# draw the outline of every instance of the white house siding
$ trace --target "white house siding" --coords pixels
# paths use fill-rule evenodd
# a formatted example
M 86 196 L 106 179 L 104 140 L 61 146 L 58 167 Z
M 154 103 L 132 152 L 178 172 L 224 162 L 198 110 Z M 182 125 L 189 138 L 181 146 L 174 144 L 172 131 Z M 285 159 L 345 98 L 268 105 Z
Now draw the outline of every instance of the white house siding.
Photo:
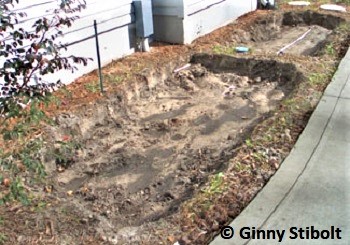
M 257 0 L 153 0 L 153 7 L 155 40 L 184 44 L 189 44 L 195 39 L 229 23 L 245 13 L 256 10 L 257 6 Z
M 86 0 L 86 8 L 79 13 L 73 14 L 81 17 L 74 22 L 72 26 L 63 30 L 64 35 L 61 39 L 62 43 L 66 43 L 68 46 L 67 51 L 63 51 L 63 55 L 72 55 L 84 57 L 93 58 L 85 67 L 81 65 L 77 71 L 73 73 L 66 71 L 60 71 L 54 74 L 47 75 L 44 79 L 48 81 L 55 81 L 59 79 L 64 83 L 68 83 L 81 76 L 97 68 L 97 59 L 94 27 L 93 23 L 96 19 L 98 26 L 101 61 L 103 66 L 116 59 L 134 52 L 136 44 L 135 18 L 133 6 L 132 4 L 133 0 L 110 0 L 106 1 L 96 0 Z M 59 1 L 55 0 L 38 0 L 32 1 L 24 0 L 20 0 L 20 3 L 15 7 L 16 11 L 21 11 L 26 12 L 27 16 L 18 24 L 28 30 L 37 18 L 45 16 L 50 17 L 49 13 L 58 6 Z
M 55 81 L 59 79 L 64 83 L 68 83 L 81 76 L 97 68 L 97 59 L 94 32 L 93 21 L 97 20 L 98 26 L 100 49 L 102 65 L 106 65 L 113 60 L 130 54 L 134 52 L 136 45 L 135 12 L 132 4 L 133 0 L 86 0 L 87 6 L 81 13 L 76 13 L 81 17 L 74 22 L 72 27 L 63 30 L 65 35 L 61 38 L 62 42 L 68 44 L 68 49 L 62 54 L 93 58 L 86 67 L 82 66 L 78 66 L 78 70 L 73 73 L 66 71 L 60 71 L 53 74 L 47 75 L 44 79 L 48 81 Z M 152 0 L 152 5 L 154 29 L 154 39 L 167 42 L 185 44 L 190 43 L 195 39 L 212 31 L 232 21 L 241 15 L 256 9 L 256 0 Z M 23 11 L 28 14 L 19 25 L 29 30 L 34 21 L 39 17 L 45 16 L 49 17 L 50 10 L 56 9 L 60 0 L 20 0 L 20 3 L 16 7 L 16 11 Z

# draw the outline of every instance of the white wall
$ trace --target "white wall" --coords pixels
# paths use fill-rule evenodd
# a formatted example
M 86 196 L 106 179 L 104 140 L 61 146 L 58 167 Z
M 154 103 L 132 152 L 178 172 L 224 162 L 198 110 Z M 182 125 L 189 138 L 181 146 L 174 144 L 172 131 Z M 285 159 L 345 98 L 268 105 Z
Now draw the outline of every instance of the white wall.
M 197 38 L 210 32 L 231 22 L 243 14 L 256 10 L 257 6 L 257 0 L 174 0 L 153 0 L 154 24 L 155 40 L 164 41 L 173 43 L 188 44 Z
M 152 0 L 153 13 L 154 15 L 158 15 L 175 16 L 180 18 L 185 16 L 184 9 L 184 4 L 183 0 Z
M 135 18 L 131 0 L 102 1 L 100 0 L 87 0 L 87 9 L 82 12 L 81 18 L 76 21 L 73 27 L 66 31 L 64 37 L 64 41 L 70 43 L 68 47 L 67 54 L 72 54 L 76 56 L 92 57 L 94 60 L 88 63 L 88 66 L 82 67 L 76 72 L 72 74 L 66 71 L 60 73 L 64 76 L 60 79 L 70 82 L 74 79 L 97 68 L 97 63 L 96 44 L 94 34 L 93 20 L 96 20 L 98 25 L 99 40 L 101 60 L 103 66 L 109 63 L 113 60 L 135 52 L 136 41 Z
M 45 80 L 54 82 L 60 79 L 63 83 L 68 83 L 81 76 L 97 68 L 97 62 L 93 22 L 96 18 L 98 25 L 99 37 L 102 65 L 106 65 L 113 60 L 135 52 L 136 42 L 135 17 L 132 0 L 86 0 L 87 8 L 80 13 L 80 18 L 75 22 L 71 28 L 64 30 L 64 36 L 61 40 L 69 45 L 68 50 L 62 54 L 94 58 L 94 60 L 89 62 L 87 67 L 79 66 L 77 72 L 61 71 L 44 77 Z M 152 0 L 153 15 L 154 23 L 154 39 L 172 43 L 190 43 L 195 39 L 216 29 L 232 21 L 241 15 L 256 9 L 256 0 Z M 29 29 L 34 21 L 39 17 L 45 16 L 49 17 L 49 12 L 56 8 L 60 0 L 20 0 L 20 3 L 15 7 L 19 11 L 25 11 L 27 15 L 19 26 Z
M 184 0 L 185 9 L 184 11 L 187 16 L 208 8 L 209 8 L 214 5 L 223 2 L 227 1 L 225 0 Z
M 81 76 L 97 68 L 97 60 L 93 21 L 96 20 L 98 24 L 99 40 L 102 65 L 105 65 L 116 59 L 134 52 L 136 44 L 135 18 L 134 11 L 132 4 L 132 0 L 110 0 L 106 1 L 96 0 L 86 0 L 87 8 L 78 13 L 73 14 L 81 17 L 73 23 L 72 27 L 63 29 L 64 37 L 60 39 L 62 42 L 68 44 L 68 49 L 62 53 L 65 55 L 72 55 L 93 58 L 86 67 L 80 65 L 77 71 L 73 73 L 66 71 L 60 71 L 54 74 L 46 76 L 44 79 L 48 81 L 55 81 L 59 79 L 64 83 L 68 83 Z M 45 16 L 50 17 L 49 13 L 58 6 L 59 1 L 55 0 L 36 0 L 32 1 L 24 0 L 20 0 L 20 3 L 15 6 L 16 11 L 26 12 L 27 16 L 15 27 L 23 27 L 28 30 L 37 18 Z

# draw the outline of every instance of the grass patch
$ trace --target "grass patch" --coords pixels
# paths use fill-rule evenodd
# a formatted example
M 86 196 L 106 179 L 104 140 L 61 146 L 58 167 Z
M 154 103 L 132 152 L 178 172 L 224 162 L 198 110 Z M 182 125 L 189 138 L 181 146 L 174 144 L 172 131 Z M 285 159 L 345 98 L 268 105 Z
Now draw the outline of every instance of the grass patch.
M 218 54 L 231 55 L 235 53 L 236 53 L 235 49 L 234 47 L 230 47 L 218 45 L 215 45 L 212 50 L 215 54 Z
M 308 77 L 308 81 L 310 85 L 314 88 L 325 85 L 328 81 L 329 79 L 329 75 L 325 73 L 313 73 Z
M 85 84 L 85 89 L 90 92 L 92 93 L 96 93 L 100 90 L 100 86 L 98 82 L 96 81 L 92 81 L 92 82 Z
M 129 74 L 125 75 L 119 75 L 109 74 L 104 76 L 106 83 L 117 84 L 119 84 L 125 81 L 129 76 Z

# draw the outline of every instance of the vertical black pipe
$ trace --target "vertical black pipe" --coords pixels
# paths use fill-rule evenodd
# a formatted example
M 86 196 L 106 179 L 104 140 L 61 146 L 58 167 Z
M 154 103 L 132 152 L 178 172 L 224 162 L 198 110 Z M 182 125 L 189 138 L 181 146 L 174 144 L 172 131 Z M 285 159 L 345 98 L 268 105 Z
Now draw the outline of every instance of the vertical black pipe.
M 97 58 L 98 62 L 99 76 L 100 84 L 100 88 L 102 93 L 104 92 L 103 85 L 102 69 L 101 64 L 100 54 L 99 43 L 97 27 L 97 23 L 95 19 L 94 21 L 95 36 L 96 42 Z

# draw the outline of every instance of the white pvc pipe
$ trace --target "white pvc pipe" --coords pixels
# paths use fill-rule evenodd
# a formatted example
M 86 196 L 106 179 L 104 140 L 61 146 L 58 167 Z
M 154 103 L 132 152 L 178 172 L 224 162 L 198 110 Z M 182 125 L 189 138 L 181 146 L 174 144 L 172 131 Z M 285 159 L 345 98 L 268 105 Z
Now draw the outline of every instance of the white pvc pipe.
M 307 31 L 301 36 L 297 39 L 291 43 L 285 46 L 277 52 L 277 55 L 283 54 L 284 51 L 292 46 L 306 37 L 306 35 L 313 29 L 311 28 Z
M 145 52 L 149 52 L 150 51 L 149 40 L 148 38 L 144 38 L 142 41 L 142 51 Z

